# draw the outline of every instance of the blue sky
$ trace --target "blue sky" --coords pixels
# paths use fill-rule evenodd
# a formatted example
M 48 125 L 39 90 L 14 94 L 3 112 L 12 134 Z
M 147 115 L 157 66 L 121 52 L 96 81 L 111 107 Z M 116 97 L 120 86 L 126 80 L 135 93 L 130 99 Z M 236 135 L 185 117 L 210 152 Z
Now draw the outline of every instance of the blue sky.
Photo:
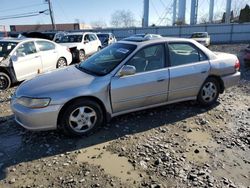
M 56 23 L 72 23 L 78 20 L 81 22 L 89 23 L 101 20 L 109 26 L 111 16 L 114 11 L 123 9 L 126 10 L 130 10 L 134 14 L 134 18 L 136 19 L 138 24 L 141 23 L 142 16 L 143 12 L 143 0 L 51 0 L 53 5 Z M 0 17 L 23 13 L 39 11 L 47 9 L 48 7 L 44 0 L 1 0 Z M 173 0 L 150 0 L 150 16 L 149 20 L 150 24 L 162 25 L 166 25 L 171 23 L 172 15 L 171 16 L 172 9 L 171 9 Z M 41 24 L 50 23 L 50 19 L 49 15 L 44 14 L 34 17 L 23 18 L 6 20 L 0 20 L 0 25 L 25 24 Z M 207 15 L 208 11 L 208 4 L 209 0 L 200 0 L 199 3 L 198 19 Z M 226 0 L 215 0 L 215 13 L 220 14 L 225 10 Z M 239 6 L 244 7 L 246 3 L 250 4 L 250 0 L 233 0 L 232 7 L 233 9 L 235 5 Z M 189 23 L 190 4 L 190 0 L 187 0 L 186 15 L 186 19 Z

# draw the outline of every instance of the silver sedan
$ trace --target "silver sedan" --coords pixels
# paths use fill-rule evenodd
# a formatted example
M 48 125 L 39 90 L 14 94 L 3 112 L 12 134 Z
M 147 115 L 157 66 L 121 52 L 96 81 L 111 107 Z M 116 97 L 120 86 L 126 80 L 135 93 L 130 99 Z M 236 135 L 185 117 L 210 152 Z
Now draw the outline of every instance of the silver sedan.
M 30 130 L 37 130 L 60 129 L 68 134 L 79 135 L 84 135 L 94 130 L 112 118 L 119 115 L 131 112 L 150 108 L 177 102 L 191 100 L 196 100 L 201 104 L 207 106 L 215 103 L 219 95 L 227 88 L 236 84 L 240 80 L 239 61 L 235 55 L 230 54 L 213 52 L 191 39 L 166 38 L 150 39 L 129 38 L 116 43 L 102 50 L 78 65 L 72 66 L 49 73 L 44 74 L 23 83 L 19 86 L 14 95 L 11 102 L 11 106 L 14 113 L 16 122 Z

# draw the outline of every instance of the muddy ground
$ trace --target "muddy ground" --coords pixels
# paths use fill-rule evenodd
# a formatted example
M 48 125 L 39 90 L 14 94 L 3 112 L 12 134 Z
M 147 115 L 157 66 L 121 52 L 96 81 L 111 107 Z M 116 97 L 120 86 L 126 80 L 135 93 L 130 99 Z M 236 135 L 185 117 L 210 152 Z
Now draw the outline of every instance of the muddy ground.
M 10 97 L 15 88 L 0 93 L 0 187 L 135 187 L 148 187 L 152 188 L 167 187 L 250 187 L 250 68 L 241 61 L 242 78 L 238 86 L 229 89 L 220 96 L 217 104 L 208 109 L 201 107 L 194 102 L 185 102 L 121 116 L 114 119 L 95 134 L 88 137 L 78 138 L 69 138 L 56 131 L 42 132 L 30 132 L 15 124 L 13 120 L 13 115 L 9 107 Z M 221 45 L 211 46 L 212 50 L 234 53 L 240 57 L 243 53 L 239 51 L 247 45 Z

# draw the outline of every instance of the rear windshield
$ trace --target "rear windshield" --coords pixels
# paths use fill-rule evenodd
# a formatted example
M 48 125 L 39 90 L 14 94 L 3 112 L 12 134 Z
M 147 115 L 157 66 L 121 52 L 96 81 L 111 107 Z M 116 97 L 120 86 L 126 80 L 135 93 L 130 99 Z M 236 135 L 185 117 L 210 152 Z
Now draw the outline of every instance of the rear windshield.
M 0 57 L 7 57 L 12 50 L 16 47 L 17 43 L 15 42 L 5 42 L 1 41 L 0 44 Z
M 53 40 L 55 35 L 55 33 L 43 33 L 46 37 L 46 39 Z
M 103 42 L 109 38 L 109 34 L 97 34 L 98 37 L 101 42 Z
M 78 43 L 82 42 L 82 37 L 84 36 L 80 35 L 65 35 L 67 36 L 63 36 L 59 42 L 60 43 Z
M 192 34 L 191 38 L 207 38 L 208 36 L 208 34 L 206 33 L 195 33 L 193 34 Z

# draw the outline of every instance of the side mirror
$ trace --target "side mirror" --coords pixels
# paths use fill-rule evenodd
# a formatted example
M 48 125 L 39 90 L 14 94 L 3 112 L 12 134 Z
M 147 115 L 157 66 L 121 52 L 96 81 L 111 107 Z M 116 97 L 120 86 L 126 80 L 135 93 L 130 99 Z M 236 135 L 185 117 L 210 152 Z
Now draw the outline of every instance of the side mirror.
M 135 66 L 128 65 L 124 65 L 126 66 L 123 66 L 119 73 L 119 75 L 120 77 L 130 75 L 134 75 L 136 72 L 136 70 Z
M 84 40 L 84 44 L 89 43 L 89 40 Z

